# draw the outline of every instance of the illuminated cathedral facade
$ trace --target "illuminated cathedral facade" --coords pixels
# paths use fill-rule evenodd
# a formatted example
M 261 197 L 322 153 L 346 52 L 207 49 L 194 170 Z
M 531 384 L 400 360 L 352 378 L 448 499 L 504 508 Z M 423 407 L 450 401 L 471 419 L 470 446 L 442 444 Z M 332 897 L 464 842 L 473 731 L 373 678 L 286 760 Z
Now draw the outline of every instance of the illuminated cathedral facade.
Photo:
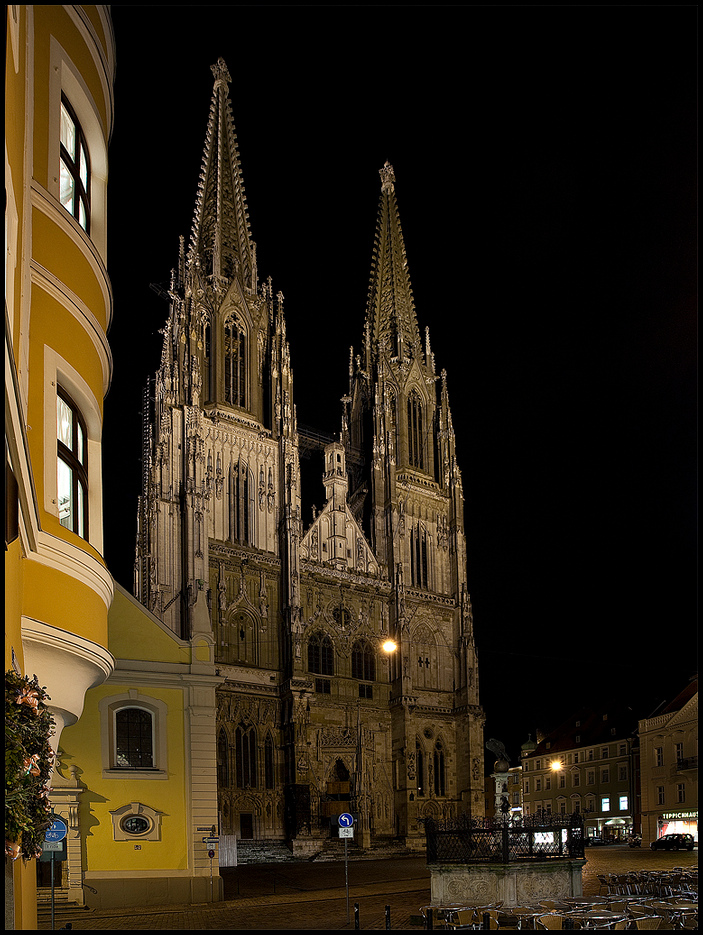
M 259 278 L 229 97 L 230 76 L 222 59 L 216 64 L 199 188 L 189 243 L 183 241 L 172 277 L 161 361 L 145 395 L 143 488 L 140 500 L 135 568 L 135 596 L 180 638 L 206 635 L 218 673 L 216 743 L 219 834 L 286 843 L 296 855 L 313 855 L 336 836 L 340 812 L 356 816 L 355 845 L 367 849 L 384 843 L 411 849 L 424 845 L 422 818 L 483 814 L 483 724 L 470 596 L 467 589 L 463 496 L 445 373 L 436 370 L 427 330 L 422 340 L 410 283 L 391 165 L 383 166 L 367 308 L 359 312 L 359 348 L 350 352 L 348 374 L 340 374 L 342 409 L 338 432 L 325 437 L 298 426 L 282 295 Z M 319 460 L 322 509 L 302 511 L 301 459 L 309 466 Z

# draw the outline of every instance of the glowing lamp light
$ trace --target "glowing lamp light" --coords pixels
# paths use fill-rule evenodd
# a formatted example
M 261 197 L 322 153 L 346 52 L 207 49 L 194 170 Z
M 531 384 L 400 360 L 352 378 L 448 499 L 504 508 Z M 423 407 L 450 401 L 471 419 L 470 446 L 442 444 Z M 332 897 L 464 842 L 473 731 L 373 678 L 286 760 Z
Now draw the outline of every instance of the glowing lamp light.
M 394 652 L 397 648 L 397 644 L 393 640 L 389 639 L 383 643 L 382 648 L 386 653 L 390 653 Z
M 550 767 L 553 771 L 557 771 L 561 769 L 562 769 L 562 764 L 561 762 L 557 760 L 553 760 L 550 765 Z

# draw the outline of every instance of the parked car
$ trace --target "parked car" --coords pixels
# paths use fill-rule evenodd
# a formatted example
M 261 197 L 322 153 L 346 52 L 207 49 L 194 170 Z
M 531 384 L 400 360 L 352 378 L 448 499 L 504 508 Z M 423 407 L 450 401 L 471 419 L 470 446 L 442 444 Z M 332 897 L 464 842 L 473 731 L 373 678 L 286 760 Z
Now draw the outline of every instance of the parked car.
M 694 844 L 694 837 L 690 834 L 666 834 L 651 843 L 650 847 L 654 850 L 662 849 L 667 850 L 676 850 L 680 849 L 693 850 Z
M 642 839 L 641 834 L 632 834 L 628 839 L 628 845 L 631 847 L 641 847 Z

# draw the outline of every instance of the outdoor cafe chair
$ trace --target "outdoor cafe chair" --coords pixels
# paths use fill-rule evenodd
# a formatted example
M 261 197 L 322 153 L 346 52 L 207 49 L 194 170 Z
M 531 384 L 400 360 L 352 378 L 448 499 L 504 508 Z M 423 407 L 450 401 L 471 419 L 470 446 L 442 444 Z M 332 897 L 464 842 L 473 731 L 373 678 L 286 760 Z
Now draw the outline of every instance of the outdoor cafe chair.
M 652 915 L 637 917 L 633 920 L 636 930 L 654 930 L 659 929 L 664 920 L 659 916 Z
M 535 921 L 537 928 L 548 930 L 562 930 L 564 921 L 568 917 L 558 913 L 548 913 L 544 915 L 537 917 Z
M 452 929 L 473 928 L 475 921 L 475 910 L 472 908 L 460 909 L 455 910 L 450 920 L 446 922 L 446 927 Z

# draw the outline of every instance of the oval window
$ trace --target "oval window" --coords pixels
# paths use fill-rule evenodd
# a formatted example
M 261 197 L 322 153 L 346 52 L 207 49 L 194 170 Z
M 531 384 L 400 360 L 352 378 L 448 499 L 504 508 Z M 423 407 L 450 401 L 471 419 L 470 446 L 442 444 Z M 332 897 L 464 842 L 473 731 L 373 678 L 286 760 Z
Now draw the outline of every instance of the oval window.
M 124 818 L 121 824 L 124 831 L 130 834 L 138 835 L 146 833 L 150 827 L 150 822 L 145 818 L 141 816 L 132 815 Z

